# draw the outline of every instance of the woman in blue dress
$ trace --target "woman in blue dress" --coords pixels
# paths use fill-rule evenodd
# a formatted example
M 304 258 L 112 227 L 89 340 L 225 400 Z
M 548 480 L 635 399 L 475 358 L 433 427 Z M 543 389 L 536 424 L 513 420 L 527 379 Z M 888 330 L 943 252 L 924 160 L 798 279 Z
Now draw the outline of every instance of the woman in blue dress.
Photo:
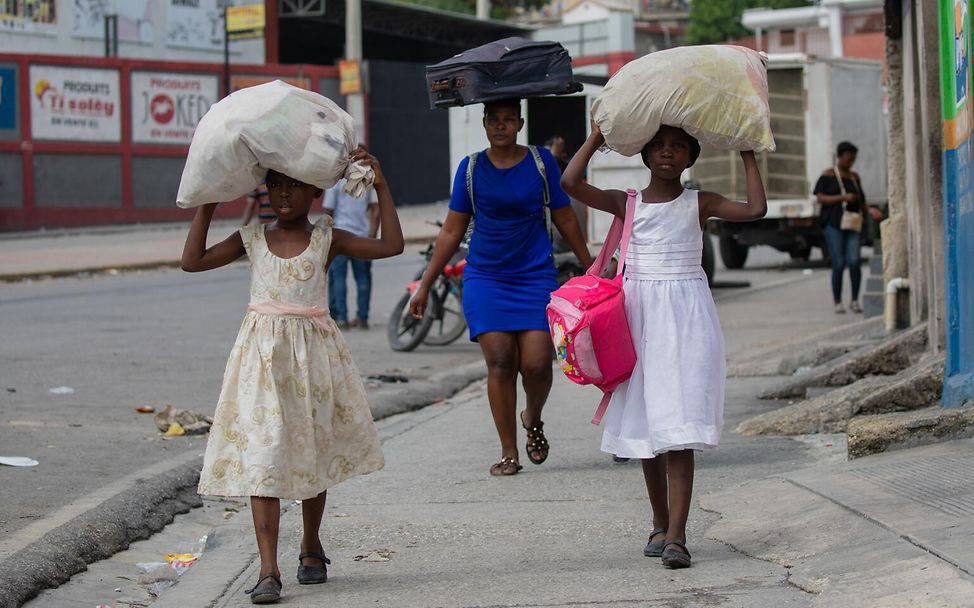
M 516 384 L 519 373 L 526 396 L 526 407 L 519 418 L 527 432 L 526 451 L 530 461 L 539 465 L 547 459 L 549 446 L 544 434 L 541 413 L 552 383 L 552 348 L 545 312 L 551 292 L 557 288 L 555 265 L 544 210 L 546 181 L 552 222 L 586 269 L 592 261 L 569 198 L 559 187 L 560 174 L 556 160 L 545 148 L 537 149 L 544 167 L 544 176 L 529 147 L 516 144 L 517 134 L 524 126 L 519 99 L 485 103 L 483 123 L 490 146 L 478 154 L 472 174 L 473 204 L 468 193 L 467 175 L 470 158 L 462 160 L 457 170 L 447 217 L 437 238 L 433 257 L 409 308 L 413 315 L 422 318 L 431 286 L 456 251 L 473 216 L 475 220 L 464 276 L 463 306 L 472 341 L 479 342 L 488 370 L 488 398 L 501 445 L 501 459 L 489 468 L 492 475 L 514 475 L 521 469 L 517 447 Z

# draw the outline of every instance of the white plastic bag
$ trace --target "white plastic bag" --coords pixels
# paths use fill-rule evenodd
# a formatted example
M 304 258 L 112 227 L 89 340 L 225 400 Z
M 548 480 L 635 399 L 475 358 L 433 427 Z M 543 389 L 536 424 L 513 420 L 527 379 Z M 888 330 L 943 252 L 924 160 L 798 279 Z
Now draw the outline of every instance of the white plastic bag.
M 612 76 L 592 105 L 592 117 L 604 135 L 608 147 L 624 156 L 634 156 L 640 152 L 662 125 L 680 127 L 704 143 L 725 150 L 775 151 L 776 146 L 771 132 L 767 82 L 766 57 L 746 47 L 727 45 L 704 45 L 674 48 L 649 54 L 628 63 Z
M 290 85 L 278 80 L 234 92 L 211 107 L 198 124 L 189 151 L 177 195 L 177 205 L 184 208 L 195 207 L 205 204 L 233 200 L 255 190 L 269 168 L 322 189 L 328 189 L 347 174 L 349 178 L 346 190 L 367 190 L 374 179 L 374 172 L 361 166 L 349 168 L 348 155 L 357 146 L 352 118 L 331 100 L 316 93 Z

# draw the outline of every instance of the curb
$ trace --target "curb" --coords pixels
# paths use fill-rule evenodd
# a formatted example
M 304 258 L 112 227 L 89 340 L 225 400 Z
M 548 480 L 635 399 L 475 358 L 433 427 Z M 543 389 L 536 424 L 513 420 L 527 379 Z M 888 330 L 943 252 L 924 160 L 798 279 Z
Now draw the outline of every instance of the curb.
M 119 493 L 54 530 L 0 562 L 0 608 L 16 608 L 45 588 L 56 587 L 65 582 L 73 575 L 87 569 L 87 564 L 109 557 L 127 548 L 131 542 L 144 539 L 161 530 L 178 515 L 203 504 L 195 489 L 202 459 L 198 458 L 155 476 L 139 480 L 134 486 Z
M 58 269 L 43 271 L 31 271 L 0 273 L 0 283 L 9 283 L 43 279 L 69 277 L 87 274 L 99 274 L 108 273 L 112 271 L 121 272 L 167 268 L 179 268 L 180 260 L 165 259 L 154 261 L 131 263 L 109 264 L 98 266 Z M 427 244 L 435 241 L 436 234 L 423 236 L 413 236 L 404 238 L 405 245 Z
M 368 396 L 374 419 L 378 420 L 392 416 L 416 410 L 445 400 L 471 384 L 487 377 L 486 365 L 480 361 L 432 375 L 428 379 L 377 390 Z
M 177 259 L 124 264 L 118 264 L 70 269 L 61 269 L 45 271 L 31 271 L 0 274 L 0 281 L 9 283 L 52 278 L 61 278 L 89 274 L 103 274 L 113 271 L 122 272 L 179 267 L 180 263 Z
M 175 516 L 202 506 L 202 500 L 196 490 L 203 458 L 199 457 L 155 476 L 139 479 L 135 485 L 118 493 L 0 561 L 0 608 L 17 608 L 44 589 L 58 587 L 74 575 L 87 569 L 87 564 L 102 560 L 128 548 L 131 542 L 146 539 L 172 522 Z M 409 383 L 409 388 L 381 389 L 367 395 L 376 420 L 419 409 L 447 399 L 469 385 L 486 377 L 487 373 L 484 363 L 477 362 L 433 375 L 427 379 Z

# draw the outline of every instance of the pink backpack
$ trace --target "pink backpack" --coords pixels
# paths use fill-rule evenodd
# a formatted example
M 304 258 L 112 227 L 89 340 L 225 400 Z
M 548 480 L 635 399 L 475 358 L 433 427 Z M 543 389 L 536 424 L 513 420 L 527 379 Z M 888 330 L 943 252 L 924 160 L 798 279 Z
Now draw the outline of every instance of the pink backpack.
M 625 308 L 622 274 L 626 253 L 632 230 L 636 191 L 629 189 L 625 221 L 614 218 L 599 255 L 586 274 L 569 280 L 552 294 L 547 309 L 547 317 L 557 357 L 566 376 L 577 384 L 593 384 L 605 393 L 591 422 L 599 424 L 615 388 L 630 377 L 636 362 L 636 356 Z M 617 275 L 612 279 L 600 278 L 618 245 L 620 249 Z

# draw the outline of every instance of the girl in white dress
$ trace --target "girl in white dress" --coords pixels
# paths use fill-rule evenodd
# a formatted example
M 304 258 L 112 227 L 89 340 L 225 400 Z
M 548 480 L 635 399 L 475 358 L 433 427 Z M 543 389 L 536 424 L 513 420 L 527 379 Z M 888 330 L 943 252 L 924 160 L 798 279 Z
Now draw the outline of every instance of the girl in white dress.
M 664 565 L 673 568 L 689 567 L 691 563 L 685 544 L 694 468 L 694 450 L 716 448 L 722 426 L 725 375 L 724 342 L 715 307 L 701 263 L 703 241 L 702 226 L 711 217 L 734 221 L 756 220 L 767 214 L 766 198 L 753 152 L 741 152 L 747 183 L 747 203 L 734 202 L 716 193 L 684 190 L 680 174 L 694 163 L 701 150 L 698 142 L 683 130 L 664 125 L 642 151 L 642 160 L 652 173 L 651 183 L 637 195 L 632 235 L 625 262 L 624 287 L 627 314 L 638 359 L 631 378 L 616 389 L 606 412 L 602 450 L 624 458 L 640 458 L 653 514 L 653 528 L 643 554 L 661 557 Z M 624 218 L 628 194 L 618 190 L 601 190 L 583 181 L 585 167 L 605 139 L 595 124 L 591 134 L 567 167 L 560 184 L 567 194 L 589 206 Z
M 253 603 L 277 602 L 282 587 L 277 559 L 280 499 L 302 499 L 304 532 L 300 548 L 299 584 L 325 583 L 328 563 L 318 536 L 328 488 L 352 476 L 370 473 L 383 467 L 383 457 L 362 382 L 343 337 L 328 314 L 327 267 L 336 254 L 367 260 L 395 256 L 403 251 L 403 236 L 391 195 L 377 160 L 359 147 L 349 160 L 373 167 L 380 210 L 381 238 L 363 238 L 332 228 L 333 220 L 327 215 L 314 224 L 307 219 L 312 203 L 323 191 L 272 170 L 265 178 L 270 201 L 277 218 L 276 223 L 249 225 L 209 249 L 205 239 L 216 204 L 200 206 L 191 225 L 180 264 L 185 271 L 196 272 L 222 267 L 247 254 L 251 263 L 250 304 L 227 363 L 222 389 L 207 444 L 199 486 L 201 495 L 250 496 L 261 564 L 259 583 L 250 591 Z

